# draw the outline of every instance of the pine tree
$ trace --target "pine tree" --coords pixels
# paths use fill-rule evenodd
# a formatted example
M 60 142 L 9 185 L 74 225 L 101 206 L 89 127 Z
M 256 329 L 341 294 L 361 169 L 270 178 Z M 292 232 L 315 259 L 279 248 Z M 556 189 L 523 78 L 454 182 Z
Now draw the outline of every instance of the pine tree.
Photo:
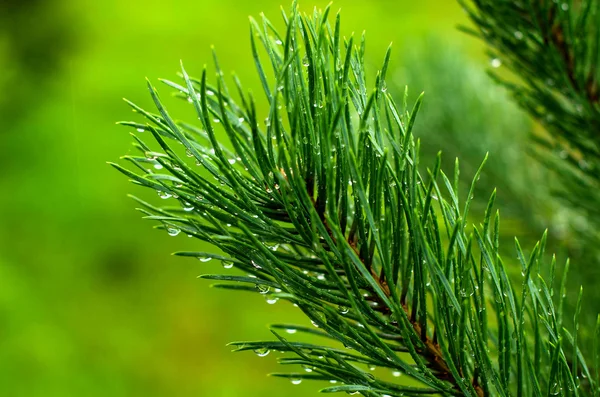
M 331 25 L 329 19 L 330 8 L 303 17 L 295 5 L 284 15 L 285 33 L 280 35 L 268 19 L 251 22 L 251 48 L 269 111 L 260 117 L 256 97 L 245 92 L 237 77 L 229 88 L 215 56 L 216 80 L 209 83 L 206 69 L 197 80 L 182 67 L 181 82 L 164 81 L 195 110 L 201 125 L 176 121 L 164 106 L 154 85 L 147 85 L 158 112 L 151 112 L 129 103 L 146 121 L 121 123 L 138 130 L 134 144 L 141 155 L 124 157 L 131 167 L 112 164 L 136 184 L 155 190 L 169 204 L 160 206 L 137 199 L 143 214 L 172 236 L 183 233 L 214 245 L 215 252 L 177 252 L 179 256 L 222 261 L 225 273 L 203 275 L 219 288 L 263 294 L 269 302 L 288 300 L 312 321 L 312 327 L 279 323 L 272 326 L 273 341 L 234 342 L 235 349 L 265 355 L 271 351 L 283 352 L 280 363 L 309 370 L 274 374 L 297 383 L 307 379 L 335 382 L 320 391 L 383 397 L 435 395 L 480 396 L 599 395 L 598 348 L 586 355 L 578 346 L 581 293 L 573 316 L 574 328 L 567 331 L 563 311 L 568 264 L 559 276 L 556 260 L 545 260 L 546 235 L 528 252 L 514 241 L 522 275 L 509 275 L 499 252 L 500 217 L 494 208 L 495 190 L 479 226 L 470 222 L 471 202 L 483 165 L 476 172 L 466 195 L 459 187 L 459 162 L 449 176 L 441 168 L 441 153 L 427 169 L 419 165 L 419 142 L 412 133 L 422 96 L 409 108 L 407 94 L 399 106 L 387 89 L 386 76 L 391 53 L 389 48 L 371 86 L 364 68 L 365 38 L 342 37 L 339 13 Z M 323 337 L 323 344 L 302 342 L 302 335 Z M 411 380 L 390 381 L 382 369 Z

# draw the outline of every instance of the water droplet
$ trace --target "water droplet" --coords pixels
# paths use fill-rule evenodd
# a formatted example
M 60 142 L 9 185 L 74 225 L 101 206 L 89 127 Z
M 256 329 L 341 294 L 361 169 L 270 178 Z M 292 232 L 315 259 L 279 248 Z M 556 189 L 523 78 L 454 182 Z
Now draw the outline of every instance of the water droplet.
M 213 121 L 215 123 L 220 123 L 220 120 L 218 118 L 214 118 Z
M 274 42 L 278 45 L 282 45 L 282 41 L 278 39 Z
M 290 380 L 293 385 L 299 385 L 302 381 L 302 379 L 298 378 L 294 378 Z
M 208 91 L 207 89 L 206 94 L 210 96 L 214 96 L 215 94 L 213 91 L 209 90 Z
M 176 228 L 170 227 L 167 228 L 167 233 L 171 236 L 177 236 L 180 232 L 181 230 Z
M 222 261 L 222 267 L 226 269 L 228 269 L 232 268 L 234 264 L 233 263 L 233 262 Z
M 520 31 L 516 31 L 515 30 L 514 35 L 517 40 L 522 40 L 524 36 L 522 32 Z
M 201 262 L 205 262 L 203 263 L 211 261 L 213 259 L 210 257 L 198 257 L 198 260 Z
M 256 284 L 256 288 L 257 288 L 260 294 L 266 294 L 270 291 L 270 287 L 266 285 L 262 284 Z
M 579 165 L 581 169 L 586 170 L 590 168 L 589 164 L 586 160 L 582 159 L 579 161 Z
M 392 374 L 392 376 L 397 377 L 399 377 L 403 374 L 399 371 L 393 371 Z
M 500 67 L 502 63 L 500 59 L 498 58 L 493 58 L 490 62 L 491 66 L 494 68 L 498 68 Z
M 189 157 L 193 157 L 193 154 L 191 150 L 189 149 L 187 149 L 186 152 L 186 156 Z
M 139 132 L 143 132 L 146 130 L 143 128 L 137 128 L 136 130 Z
M 260 357 L 264 357 L 268 355 L 270 352 L 271 351 L 267 348 L 262 348 L 254 350 L 255 354 Z
M 246 120 L 242 117 L 240 117 L 239 119 L 238 117 L 238 122 L 241 124 Z
M 562 159 L 566 159 L 568 156 L 568 152 L 564 150 L 563 150 L 559 152 L 559 157 Z
M 157 162 L 154 163 L 154 168 L 157 170 L 163 169 L 163 165 Z
M 319 326 L 315 321 L 311 320 L 312 325 L 317 328 L 319 328 Z
M 286 332 L 289 334 L 294 334 L 298 331 L 295 329 L 286 329 Z
M 262 269 L 262 267 L 252 260 L 251 263 L 253 266 L 254 267 L 257 269 Z
M 162 191 L 161 191 L 156 192 L 158 193 L 159 197 L 163 199 L 167 199 L 173 196 L 170 193 Z
M 184 203 L 183 210 L 187 212 L 193 211 L 194 209 L 194 207 L 189 203 Z
M 230 158 L 232 159 L 228 159 L 229 164 L 234 165 L 236 163 L 236 159 L 234 158 Z
M 339 306 L 338 309 L 339 313 L 343 314 L 347 314 L 349 312 L 349 308 L 344 306 Z
M 279 298 L 271 296 L 267 296 L 266 299 L 267 304 L 271 304 L 270 305 L 274 304 L 278 302 Z
M 567 11 L 569 9 L 569 5 L 566 3 L 562 3 L 561 8 L 563 11 Z

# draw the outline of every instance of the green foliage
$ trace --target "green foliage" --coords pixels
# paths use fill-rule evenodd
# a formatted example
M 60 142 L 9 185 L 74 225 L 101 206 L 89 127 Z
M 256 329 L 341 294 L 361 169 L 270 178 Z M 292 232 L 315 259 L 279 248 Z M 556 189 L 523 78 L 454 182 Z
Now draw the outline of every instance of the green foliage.
M 477 31 L 467 30 L 483 39 L 487 45 L 494 69 L 504 64 L 518 79 L 508 79 L 493 71 L 492 76 L 507 87 L 521 106 L 544 126 L 548 134 L 534 134 L 533 139 L 537 144 L 533 153 L 561 177 L 563 186 L 557 193 L 593 223 L 592 227 L 586 228 L 582 236 L 596 242 L 600 240 L 597 227 L 600 223 L 600 135 L 600 92 L 598 63 L 600 59 L 600 1 L 594 0 L 570 1 L 516 1 L 477 0 L 470 2 L 459 0 L 476 26 Z M 586 225 L 574 224 L 580 229 Z
M 152 146 L 134 134 L 139 156 L 124 156 L 131 168 L 112 164 L 135 183 L 154 190 L 170 204 L 158 206 L 139 200 L 142 213 L 170 235 L 186 234 L 212 244 L 219 253 L 180 252 L 176 255 L 221 261 L 228 272 L 201 276 L 216 282 L 216 287 L 264 294 L 268 302 L 289 301 L 303 311 L 316 328 L 284 324 L 271 326 L 275 341 L 235 342 L 236 350 L 251 350 L 262 356 L 273 350 L 289 353 L 279 358 L 282 364 L 304 367 L 307 371 L 274 374 L 297 383 L 305 379 L 340 382 L 321 391 L 356 393 L 369 396 L 432 395 L 567 395 L 598 396 L 598 377 L 577 346 L 579 309 L 574 316 L 575 328 L 570 332 L 562 326 L 566 274 L 555 276 L 556 262 L 544 263 L 545 234 L 529 253 L 515 245 L 522 272 L 519 283 L 511 283 L 499 253 L 500 222 L 493 191 L 480 226 L 467 222 L 481 167 L 477 170 L 465 199 L 460 193 L 458 160 L 450 177 L 441 170 L 441 154 L 423 174 L 419 166 L 419 142 L 412 133 L 421 98 L 409 112 L 406 95 L 402 108 L 396 105 L 385 82 L 390 56 L 389 49 L 372 85 L 368 85 L 364 66 L 365 40 L 341 37 L 339 14 L 332 27 L 328 21 L 329 8 L 309 16 L 301 16 L 295 7 L 285 15 L 286 33 L 281 36 L 266 18 L 251 23 L 252 52 L 268 106 L 266 117 L 259 116 L 255 97 L 245 92 L 238 79 L 228 88 L 215 56 L 216 82 L 209 85 L 206 70 L 195 80 L 182 67 L 182 83 L 164 81 L 192 106 L 201 125 L 176 121 L 166 109 L 153 85 L 147 83 L 158 113 L 149 112 L 131 103 L 148 123 L 124 122 L 156 140 Z M 287 334 L 323 337 L 323 344 L 289 340 Z M 411 381 L 392 382 L 381 370 L 403 375 Z M 546 282 L 541 272 L 550 274 Z

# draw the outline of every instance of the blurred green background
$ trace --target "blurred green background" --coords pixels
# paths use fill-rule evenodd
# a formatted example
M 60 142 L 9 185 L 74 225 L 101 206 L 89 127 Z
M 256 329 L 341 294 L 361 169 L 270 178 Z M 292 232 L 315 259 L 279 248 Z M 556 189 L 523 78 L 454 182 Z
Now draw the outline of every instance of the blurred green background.
M 224 71 L 235 70 L 247 87 L 259 92 L 249 47 L 247 16 L 263 13 L 279 23 L 281 1 L 198 1 L 110 0 L 99 2 L 64 0 L 4 0 L 0 5 L 0 312 L 0 396 L 315 396 L 319 384 L 290 385 L 288 381 L 267 378 L 266 374 L 278 369 L 273 354 L 262 359 L 248 353 L 232 354 L 226 344 L 235 340 L 270 338 L 267 322 L 307 321 L 284 302 L 267 306 L 262 298 L 208 289 L 208 282 L 195 279 L 198 274 L 221 271 L 219 264 L 178 259 L 168 255 L 175 250 L 209 248 L 184 237 L 170 238 L 142 220 L 125 194 L 141 192 L 106 164 L 131 150 L 129 131 L 114 122 L 135 117 L 121 100 L 122 96 L 150 108 L 144 78 L 174 78 L 181 58 L 190 72 L 199 76 L 202 65 L 210 62 L 210 46 L 215 45 Z M 488 65 L 479 42 L 455 30 L 456 25 L 468 22 L 456 2 L 445 0 L 400 1 L 378 0 L 371 1 L 337 0 L 332 9 L 342 8 L 343 33 L 367 31 L 368 62 L 376 67 L 391 40 L 395 44 L 389 84 L 400 94 L 407 83 L 415 94 L 427 90 L 426 103 L 416 128 L 424 140 L 424 161 L 428 164 L 439 149 L 446 151 L 449 165 L 457 155 L 463 157 L 465 181 L 469 179 L 488 149 L 492 154 L 490 165 L 481 182 L 481 203 L 496 185 L 502 210 L 506 212 L 503 233 L 532 241 L 552 222 L 555 240 L 564 239 L 566 226 L 542 183 L 545 173 L 526 157 L 524 147 L 531 124 L 488 79 L 484 71 Z M 327 1 L 301 1 L 303 10 L 326 6 Z M 172 99 L 173 110 L 184 106 Z

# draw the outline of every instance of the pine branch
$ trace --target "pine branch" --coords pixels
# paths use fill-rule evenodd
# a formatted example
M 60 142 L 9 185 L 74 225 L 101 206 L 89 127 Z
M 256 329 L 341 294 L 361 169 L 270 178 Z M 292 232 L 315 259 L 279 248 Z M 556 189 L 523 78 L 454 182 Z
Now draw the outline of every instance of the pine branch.
M 459 0 L 475 25 L 476 31 L 465 29 L 486 41 L 494 68 L 504 64 L 519 80 L 507 79 L 492 71 L 492 76 L 511 91 L 519 104 L 545 127 L 548 133 L 532 136 L 536 145 L 533 154 L 560 176 L 564 186 L 557 194 L 591 220 L 595 224 L 583 233 L 597 243 L 600 239 L 596 226 L 600 224 L 600 172 L 600 77 L 598 65 L 600 58 L 600 0 L 577 0 L 561 1 L 541 0 L 513 1 L 477 0 L 473 1 Z
M 229 90 L 215 55 L 216 84 L 209 84 L 206 70 L 195 80 L 182 68 L 182 83 L 164 81 L 195 109 L 200 125 L 176 121 L 165 108 L 153 84 L 147 85 L 159 113 L 150 113 L 131 103 L 134 110 L 145 117 L 147 123 L 124 122 L 155 141 L 151 146 L 135 134 L 135 145 L 141 155 L 124 157 L 132 166 L 112 165 L 137 184 L 154 190 L 171 205 L 157 206 L 137 198 L 142 213 L 173 237 L 182 233 L 212 244 L 219 253 L 177 252 L 179 256 L 221 261 L 226 273 L 205 275 L 216 287 L 263 294 L 269 303 L 287 300 L 304 312 L 315 327 L 281 324 L 272 326 L 275 341 L 235 342 L 231 346 L 263 356 L 274 350 L 286 353 L 280 364 L 301 366 L 307 371 L 273 374 L 298 383 L 305 379 L 328 381 L 342 384 L 323 388 L 322 392 L 344 392 L 376 397 L 438 395 L 474 396 L 541 395 L 562 390 L 563 395 L 598 396 L 598 375 L 589 368 L 577 345 L 577 326 L 571 334 L 564 328 L 562 316 L 566 271 L 560 291 L 554 288 L 555 261 L 551 262 L 549 284 L 542 277 L 545 236 L 528 255 L 515 243 L 523 273 L 521 289 L 512 284 L 499 254 L 499 213 L 493 210 L 494 191 L 480 226 L 466 224 L 480 167 L 464 202 L 458 193 L 459 161 L 451 179 L 441 170 L 441 158 L 422 176 L 419 166 L 419 144 L 411 133 L 422 98 L 408 111 L 406 95 L 401 109 L 387 91 L 385 79 L 390 57 L 389 48 L 372 87 L 368 85 L 364 65 L 365 39 L 342 38 L 339 13 L 332 27 L 328 21 L 329 9 L 302 16 L 294 4 L 290 13 L 284 13 L 285 33 L 280 35 L 269 20 L 251 21 L 251 49 L 269 110 L 263 123 L 255 97 L 245 93 L 237 77 Z M 326 341 L 318 345 L 288 340 L 282 331 L 290 335 L 322 336 Z M 385 371 L 411 379 L 405 382 L 388 382 Z M 566 356 L 573 351 L 577 361 L 568 363 Z M 575 378 L 580 371 L 586 379 Z

